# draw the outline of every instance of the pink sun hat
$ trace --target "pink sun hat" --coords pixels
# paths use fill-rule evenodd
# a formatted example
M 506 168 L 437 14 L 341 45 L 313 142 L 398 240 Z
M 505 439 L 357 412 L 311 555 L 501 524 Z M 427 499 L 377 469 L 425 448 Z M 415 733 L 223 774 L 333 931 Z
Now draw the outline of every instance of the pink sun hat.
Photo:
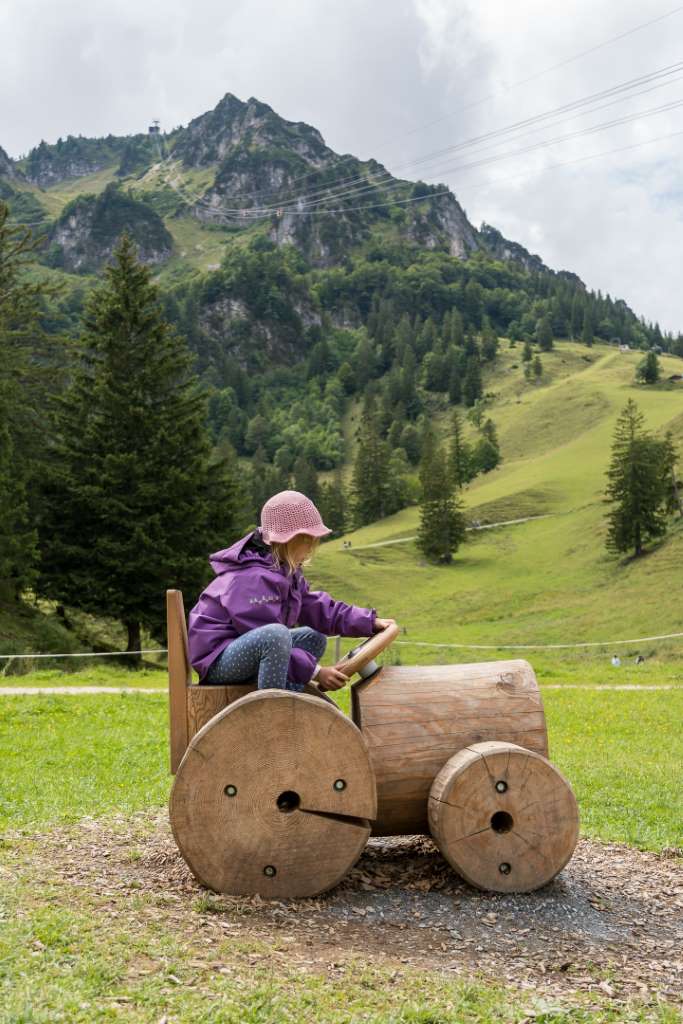
M 318 510 L 313 502 L 303 493 L 293 490 L 286 490 L 277 493 L 267 500 L 261 511 L 261 531 L 263 539 L 266 543 L 278 542 L 285 543 L 298 533 L 306 533 L 319 538 L 334 532 L 325 526 Z

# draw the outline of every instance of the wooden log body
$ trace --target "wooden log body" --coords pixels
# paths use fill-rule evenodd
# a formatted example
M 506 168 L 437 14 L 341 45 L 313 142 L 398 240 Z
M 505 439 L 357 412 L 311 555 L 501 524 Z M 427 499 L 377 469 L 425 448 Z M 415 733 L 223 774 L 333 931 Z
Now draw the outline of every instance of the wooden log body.
M 428 799 L 432 782 L 442 767 L 455 753 L 472 744 L 490 740 L 509 741 L 548 757 L 546 723 L 538 684 L 530 663 L 520 659 L 471 664 L 418 666 L 384 666 L 370 678 L 352 686 L 352 714 L 367 743 L 377 783 L 378 811 L 372 830 L 372 835 L 429 834 Z
M 198 881 L 215 891 L 237 895 L 256 894 L 273 899 L 313 896 L 334 886 L 354 864 L 365 846 L 376 811 L 375 781 L 364 739 L 348 717 L 329 703 L 315 697 L 269 688 L 249 694 L 220 711 L 193 737 L 178 770 L 169 801 L 170 822 L 178 847 Z
M 429 819 L 432 835 L 443 856 L 466 881 L 482 889 L 500 892 L 527 892 L 539 888 L 551 880 L 569 861 L 578 840 L 579 823 L 577 803 L 571 787 L 562 774 L 541 755 L 511 743 L 485 742 L 461 750 L 444 765 L 432 784 L 429 800 Z

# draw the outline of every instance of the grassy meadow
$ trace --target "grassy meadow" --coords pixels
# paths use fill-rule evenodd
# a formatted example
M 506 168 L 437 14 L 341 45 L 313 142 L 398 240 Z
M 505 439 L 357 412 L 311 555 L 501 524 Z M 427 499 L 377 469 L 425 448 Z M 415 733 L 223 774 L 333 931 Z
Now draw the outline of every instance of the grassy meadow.
M 406 630 L 385 656 L 391 663 L 420 664 L 527 658 L 537 672 L 548 721 L 551 758 L 570 780 L 578 797 L 583 836 L 675 856 L 683 847 L 681 776 L 683 761 L 683 638 L 614 645 L 615 641 L 683 631 L 683 522 L 675 521 L 669 534 L 638 561 L 606 554 L 603 489 L 615 419 L 629 396 L 634 396 L 653 430 L 671 429 L 683 443 L 683 387 L 666 384 L 644 389 L 632 383 L 639 354 L 562 342 L 543 358 L 544 378 L 539 386 L 523 383 L 520 348 L 504 348 L 484 387 L 496 395 L 487 411 L 498 427 L 504 461 L 499 468 L 474 482 L 465 495 L 467 508 L 484 523 L 544 514 L 528 522 L 471 533 L 450 566 L 426 565 L 411 538 L 420 524 L 416 507 L 359 530 L 321 547 L 306 574 L 312 586 L 397 619 Z M 627 1005 L 593 997 L 589 1004 L 541 1001 L 490 979 L 455 980 L 439 972 L 362 963 L 362 949 L 353 964 L 307 973 L 291 965 L 282 939 L 256 939 L 241 925 L 211 947 L 209 968 L 203 966 L 206 906 L 190 926 L 170 893 L 132 892 L 119 904 L 102 865 L 102 894 L 95 896 L 83 885 L 34 876 L 31 851 L 41 847 L 41 838 L 97 817 L 113 828 L 165 805 L 169 794 L 166 679 L 162 658 L 133 673 L 114 660 L 75 662 L 0 666 L 0 687 L 113 686 L 159 693 L 0 696 L 0 1024 L 108 1021 L 153 1022 L 369 1022 L 373 1024 L 472 1024 L 679 1021 L 677 1009 L 656 999 Z M 74 650 L 88 636 L 113 647 L 122 645 L 116 624 L 78 620 L 71 635 L 42 606 L 11 622 L 0 607 L 0 632 L 14 650 Z M 445 437 L 449 413 L 434 399 L 433 418 Z M 680 370 L 682 361 L 664 356 L 664 374 Z M 351 409 L 344 427 L 352 439 L 358 410 Z M 603 646 L 543 648 L 584 642 Z M 619 669 L 609 663 L 614 650 L 622 657 Z M 336 698 L 348 712 L 348 690 Z M 333 662 L 334 644 L 329 642 L 325 662 Z

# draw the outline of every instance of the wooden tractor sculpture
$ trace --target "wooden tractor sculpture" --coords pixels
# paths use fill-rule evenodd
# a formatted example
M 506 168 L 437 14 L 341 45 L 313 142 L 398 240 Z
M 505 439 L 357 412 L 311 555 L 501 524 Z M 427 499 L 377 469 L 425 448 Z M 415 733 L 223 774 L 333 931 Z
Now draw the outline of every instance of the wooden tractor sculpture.
M 179 849 L 198 881 L 220 893 L 280 898 L 313 896 L 335 886 L 358 860 L 370 836 L 430 834 L 448 863 L 475 887 L 502 892 L 527 892 L 547 884 L 569 861 L 578 839 L 578 809 L 570 784 L 548 760 L 547 733 L 539 687 L 531 666 L 523 660 L 430 666 L 376 666 L 373 659 L 397 637 L 395 625 L 361 643 L 336 665 L 350 678 L 356 672 L 365 676 L 351 686 L 351 719 L 311 683 L 303 694 L 271 689 L 258 691 L 255 681 L 223 686 L 192 685 L 183 602 L 180 591 L 167 591 L 170 696 L 171 771 L 176 773 L 169 804 L 172 830 Z

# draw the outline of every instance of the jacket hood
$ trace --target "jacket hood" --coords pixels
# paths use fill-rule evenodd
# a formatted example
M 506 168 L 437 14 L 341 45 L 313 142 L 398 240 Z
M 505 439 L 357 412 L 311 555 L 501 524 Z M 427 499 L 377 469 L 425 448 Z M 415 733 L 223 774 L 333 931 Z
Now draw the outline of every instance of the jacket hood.
M 261 564 L 264 568 L 275 569 L 271 550 L 262 539 L 259 528 L 247 534 L 228 548 L 216 552 L 209 556 L 210 565 L 217 575 L 230 571 L 236 571 Z

